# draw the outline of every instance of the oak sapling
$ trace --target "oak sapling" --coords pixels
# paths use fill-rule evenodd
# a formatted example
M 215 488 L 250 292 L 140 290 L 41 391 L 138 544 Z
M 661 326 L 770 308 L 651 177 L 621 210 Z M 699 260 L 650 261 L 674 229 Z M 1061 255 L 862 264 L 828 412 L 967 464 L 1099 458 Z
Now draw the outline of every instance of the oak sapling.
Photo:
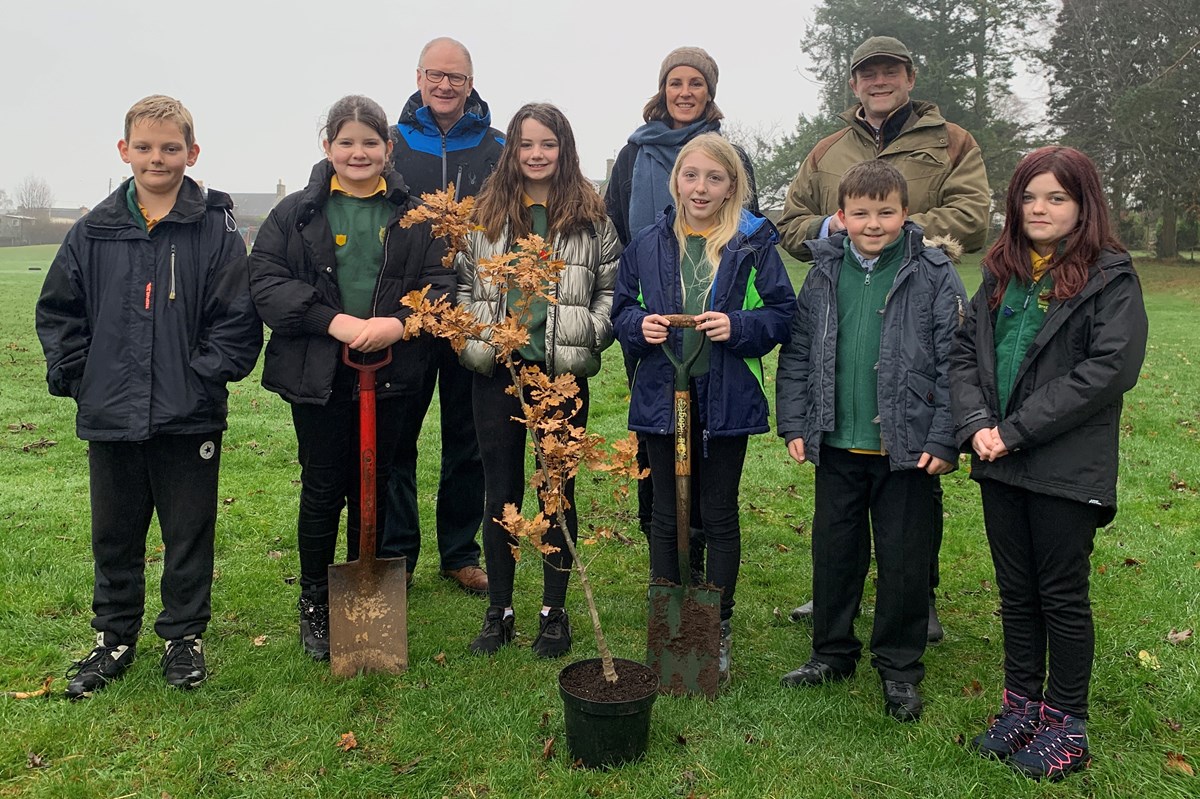
M 575 376 L 569 373 L 550 376 L 535 366 L 517 364 L 516 352 L 529 342 L 528 323 L 531 304 L 537 300 L 556 305 L 555 289 L 565 262 L 555 259 L 545 239 L 534 234 L 517 240 L 512 250 L 491 258 L 481 258 L 475 266 L 479 278 L 519 291 L 519 298 L 501 320 L 484 321 L 443 298 L 430 302 L 424 290 L 412 292 L 400 301 L 413 312 L 404 319 L 406 339 L 425 332 L 449 340 L 455 352 L 461 352 L 469 340 L 484 342 L 493 349 L 497 363 L 509 371 L 513 384 L 506 390 L 518 399 L 522 415 L 513 419 L 527 427 L 538 465 L 529 479 L 546 509 L 563 531 L 567 530 L 565 484 L 576 475 L 581 463 L 620 479 L 614 494 L 618 499 L 628 495 L 630 482 L 647 476 L 636 464 L 636 440 L 632 435 L 607 447 L 603 438 L 571 423 L 582 405 Z M 449 254 L 444 266 L 465 250 L 472 200 L 454 201 L 452 185 L 444 191 L 421 196 L 425 204 L 408 212 L 399 224 L 405 227 L 431 220 L 434 235 L 446 238 Z M 513 548 L 514 559 L 519 559 L 521 546 L 529 546 L 544 556 L 559 550 L 542 539 L 551 526 L 543 511 L 526 519 L 513 504 L 507 504 L 499 524 L 519 542 Z M 570 536 L 564 535 L 587 605 L 606 681 L 619 680 L 601 624 L 587 568 Z M 580 543 L 588 545 L 613 536 L 612 529 L 598 525 L 589 535 L 580 534 Z

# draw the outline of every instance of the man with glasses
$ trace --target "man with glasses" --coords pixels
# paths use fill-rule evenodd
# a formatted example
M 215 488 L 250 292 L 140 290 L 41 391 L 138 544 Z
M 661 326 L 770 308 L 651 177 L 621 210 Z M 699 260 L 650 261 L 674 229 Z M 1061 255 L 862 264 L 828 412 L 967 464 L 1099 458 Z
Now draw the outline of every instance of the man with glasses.
M 475 538 L 483 520 L 484 480 L 471 406 L 471 372 L 461 366 L 447 340 L 439 340 L 422 386 L 419 405 L 402 434 L 386 496 L 387 509 L 385 539 L 389 542 L 389 555 L 405 555 L 410 583 L 420 548 L 420 531 L 416 489 L 417 439 L 436 384 L 439 388 L 442 443 L 440 477 L 436 501 L 436 528 L 441 574 L 472 594 L 487 595 L 488 577 L 480 565 L 480 548 Z M 469 51 L 458 41 L 444 37 L 432 40 L 422 49 L 416 71 L 417 91 L 408 100 L 393 131 L 393 162 L 414 196 L 441 190 L 452 184 L 457 198 L 475 195 L 496 165 L 505 141 L 502 132 L 490 127 L 490 109 L 473 88 L 473 67 Z
M 876 35 L 863 42 L 853 53 L 849 85 L 859 102 L 840 115 L 848 126 L 819 142 L 805 158 L 787 193 L 783 214 L 777 223 L 783 247 L 800 261 L 813 259 L 804 241 L 828 237 L 845 229 L 838 217 L 838 185 L 845 172 L 856 163 L 877 157 L 895 166 L 906 178 L 909 197 L 908 218 L 923 228 L 926 237 L 952 236 L 968 251 L 980 250 L 985 240 L 990 197 L 985 167 L 978 144 L 967 130 L 945 120 L 935 104 L 910 99 L 916 72 L 910 51 L 898 38 Z M 936 514 L 933 520 L 928 625 L 928 642 L 939 643 L 945 635 L 935 608 L 935 592 L 939 582 L 938 558 L 943 530 L 941 482 L 936 485 Z M 812 601 L 792 610 L 792 620 L 810 619 L 814 613 Z

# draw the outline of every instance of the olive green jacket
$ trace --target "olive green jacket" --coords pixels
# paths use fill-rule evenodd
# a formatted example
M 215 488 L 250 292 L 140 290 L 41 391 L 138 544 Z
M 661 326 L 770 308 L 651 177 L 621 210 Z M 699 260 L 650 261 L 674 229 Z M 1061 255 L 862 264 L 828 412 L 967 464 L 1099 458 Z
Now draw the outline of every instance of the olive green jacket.
M 945 120 L 935 104 L 914 101 L 912 113 L 897 136 L 880 151 L 870 133 L 856 119 L 858 104 L 840 115 L 849 125 L 819 142 L 806 157 L 789 188 L 782 217 L 777 222 L 784 248 L 797 259 L 812 260 L 804 241 L 819 238 L 824 219 L 838 210 L 838 185 L 845 172 L 856 163 L 878 157 L 896 166 L 908 181 L 910 219 L 923 228 L 928 236 L 953 236 L 968 251 L 980 250 L 985 240 L 990 200 L 986 171 L 978 144 L 966 130 Z

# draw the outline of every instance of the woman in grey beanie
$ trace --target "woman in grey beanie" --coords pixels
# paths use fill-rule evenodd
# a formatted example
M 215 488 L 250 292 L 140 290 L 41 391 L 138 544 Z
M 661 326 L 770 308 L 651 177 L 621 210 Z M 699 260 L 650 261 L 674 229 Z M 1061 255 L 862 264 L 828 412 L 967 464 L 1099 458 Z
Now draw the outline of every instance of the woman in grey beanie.
M 670 174 L 679 152 L 685 144 L 703 133 L 719 132 L 723 115 L 715 101 L 719 71 L 716 61 L 702 48 L 687 46 L 671 51 L 662 62 L 658 77 L 658 89 L 643 108 L 644 124 L 633 132 L 617 157 L 605 189 L 605 205 L 623 245 L 627 245 L 636 234 L 650 226 L 673 202 L 669 189 Z M 698 503 L 692 503 L 693 538 L 690 550 L 693 568 L 702 575 L 704 571 L 704 541 Z M 653 495 L 650 478 L 646 478 L 638 484 L 638 515 L 640 528 L 649 535 Z M 760 215 L 752 166 L 745 152 L 735 146 L 747 173 L 749 190 L 746 207 L 756 215 Z M 649 468 L 645 447 L 639 436 L 638 463 L 641 468 Z M 625 363 L 628 378 L 631 383 L 637 361 L 626 356 Z

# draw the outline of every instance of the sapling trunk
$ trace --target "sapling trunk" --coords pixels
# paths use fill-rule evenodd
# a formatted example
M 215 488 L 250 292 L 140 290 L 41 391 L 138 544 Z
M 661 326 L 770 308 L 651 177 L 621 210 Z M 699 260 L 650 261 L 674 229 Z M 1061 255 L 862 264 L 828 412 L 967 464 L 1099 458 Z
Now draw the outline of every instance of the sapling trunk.
M 618 675 L 615 668 L 614 659 L 602 629 L 597 606 L 586 569 L 571 538 L 561 501 L 555 508 L 555 517 L 563 536 L 564 542 L 571 556 L 584 593 L 602 666 L 602 672 L 607 682 L 614 683 L 618 681 Z M 545 485 L 551 485 L 549 470 L 542 456 L 543 452 L 540 435 L 535 425 L 527 425 L 537 456 L 537 465 L 543 475 Z M 525 399 L 519 374 L 510 356 L 504 360 L 514 383 L 518 389 L 517 396 L 525 418 L 530 419 L 530 409 Z

